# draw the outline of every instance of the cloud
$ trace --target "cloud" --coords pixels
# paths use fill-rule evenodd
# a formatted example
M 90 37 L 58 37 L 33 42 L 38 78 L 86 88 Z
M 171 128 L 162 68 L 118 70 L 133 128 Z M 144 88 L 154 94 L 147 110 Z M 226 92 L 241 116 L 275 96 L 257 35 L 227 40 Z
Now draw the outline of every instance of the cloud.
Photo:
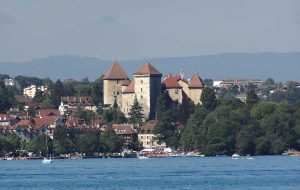
M 2 28 L 15 25 L 15 19 L 10 15 L 6 13 L 2 12 L 0 12 L 0 28 Z
M 101 25 L 112 25 L 119 24 L 120 22 L 120 17 L 118 16 L 103 16 L 97 19 L 97 23 Z

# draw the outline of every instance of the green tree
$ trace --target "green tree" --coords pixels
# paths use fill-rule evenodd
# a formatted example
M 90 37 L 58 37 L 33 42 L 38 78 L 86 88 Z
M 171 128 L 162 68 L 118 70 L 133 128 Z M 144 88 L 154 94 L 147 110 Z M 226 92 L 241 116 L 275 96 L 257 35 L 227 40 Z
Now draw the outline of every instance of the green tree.
M 0 113 L 4 113 L 15 104 L 16 101 L 15 98 L 14 92 L 8 89 L 2 81 L 0 81 Z
M 98 152 L 99 150 L 99 142 L 100 134 L 98 131 L 92 130 L 88 130 L 83 133 L 77 136 L 76 135 L 77 150 L 82 153 L 87 153 L 85 154 L 91 155 L 95 152 Z
M 98 105 L 98 107 L 103 105 L 103 80 L 102 80 L 104 76 L 103 74 L 100 78 L 95 80 L 93 84 L 91 94 L 93 101 L 94 102 L 97 107 Z
M 52 147 L 53 149 L 52 139 L 45 135 L 46 134 L 42 134 L 37 137 L 33 139 L 26 145 L 28 149 L 36 153 L 37 155 L 42 156 L 47 156 L 47 154 L 51 154 L 53 152 Z M 47 151 L 47 147 L 48 145 L 48 153 Z M 47 137 L 47 141 L 46 140 Z M 47 142 L 47 144 L 45 143 Z
M 210 111 L 215 109 L 217 105 L 217 102 L 215 94 L 213 90 L 214 89 L 208 88 L 210 87 L 205 87 L 202 92 L 201 96 L 201 100 L 202 104 L 205 109 L 210 110 Z
M 111 153 L 116 152 L 120 152 L 122 148 L 123 144 L 123 140 L 117 136 L 114 130 L 110 127 L 108 127 L 103 134 L 100 135 L 100 143 L 99 141 L 101 151 L 104 152 L 109 152 Z
M 254 89 L 252 89 L 248 91 L 246 95 L 246 101 L 247 105 L 251 107 L 255 104 L 259 102 L 259 99 Z
M 128 121 L 130 122 L 128 123 L 135 124 L 142 124 L 144 119 L 143 108 L 139 103 L 136 97 L 135 96 L 134 102 L 130 109 L 130 112 L 128 113 L 129 117 Z
M 237 152 L 242 155 L 248 155 L 246 154 L 254 155 L 256 150 L 255 151 L 256 144 L 256 140 L 260 135 L 261 137 L 261 130 L 258 124 L 257 123 L 254 123 L 243 126 L 239 132 L 238 131 L 236 143 L 237 148 Z
M 181 138 L 181 143 L 183 147 L 184 150 L 194 150 L 196 149 L 202 151 L 204 150 L 206 134 L 206 129 L 202 124 L 205 118 L 208 113 L 208 111 L 201 106 L 196 106 L 196 107 L 193 113 L 191 114 L 186 127 L 182 133 Z
M 76 150 L 76 146 L 75 131 L 73 128 L 69 128 L 65 126 L 59 126 L 55 128 L 53 136 L 54 137 L 53 142 L 53 149 L 56 154 L 60 154 L 71 153 L 75 151 Z

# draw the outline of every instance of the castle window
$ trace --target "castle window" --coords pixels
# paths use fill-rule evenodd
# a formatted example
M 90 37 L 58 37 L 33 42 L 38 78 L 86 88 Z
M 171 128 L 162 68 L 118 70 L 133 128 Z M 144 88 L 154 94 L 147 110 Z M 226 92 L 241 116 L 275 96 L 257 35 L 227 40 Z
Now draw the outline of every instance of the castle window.
M 117 92 L 117 95 L 119 95 L 119 92 Z
M 143 91 L 141 87 L 141 93 Z
M 143 80 L 141 80 L 141 83 L 143 83 Z
M 141 99 L 143 99 L 143 96 L 141 94 Z
M 175 94 L 178 94 L 179 92 L 179 90 L 177 89 L 175 89 Z
M 114 94 L 115 96 L 115 91 Z
M 117 84 L 119 84 L 119 80 L 117 80 Z

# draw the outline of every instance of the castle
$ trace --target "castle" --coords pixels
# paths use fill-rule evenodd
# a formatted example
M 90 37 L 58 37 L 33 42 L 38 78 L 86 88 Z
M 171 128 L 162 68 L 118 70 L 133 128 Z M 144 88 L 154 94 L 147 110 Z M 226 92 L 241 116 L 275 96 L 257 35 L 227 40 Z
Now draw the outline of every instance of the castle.
M 180 76 L 173 76 L 169 75 L 164 78 L 163 82 L 161 82 L 162 73 L 161 73 L 149 63 L 147 63 L 136 71 L 133 75 L 133 79 L 131 80 L 118 62 L 114 62 L 103 78 L 104 107 L 112 106 L 116 103 L 121 111 L 128 117 L 128 113 L 136 98 L 142 107 L 146 118 L 155 118 L 155 107 L 156 101 L 159 96 L 162 86 L 168 91 L 170 96 L 173 101 L 178 103 L 179 106 L 186 99 L 191 101 L 195 104 L 201 104 L 201 94 L 204 87 L 203 81 L 198 74 L 194 74 L 190 80 L 184 79 L 184 74 L 182 70 Z

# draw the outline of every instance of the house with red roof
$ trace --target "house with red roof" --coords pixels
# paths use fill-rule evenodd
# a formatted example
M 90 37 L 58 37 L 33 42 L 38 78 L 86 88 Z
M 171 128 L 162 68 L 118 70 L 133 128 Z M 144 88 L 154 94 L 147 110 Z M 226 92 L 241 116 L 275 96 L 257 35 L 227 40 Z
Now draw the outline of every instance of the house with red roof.
M 137 141 L 138 137 L 137 132 L 134 127 L 134 125 L 130 124 L 113 124 L 112 127 L 116 134 L 117 135 L 123 139 L 125 145 L 127 145 L 136 141 Z
M 146 124 L 141 126 L 137 126 L 138 138 L 139 143 L 145 148 L 158 148 L 156 147 L 164 148 L 166 147 L 166 143 L 162 142 L 160 144 L 156 138 L 157 137 L 154 133 L 153 131 L 155 126 L 157 123 L 157 121 L 153 120 L 151 120 L 146 123 Z

